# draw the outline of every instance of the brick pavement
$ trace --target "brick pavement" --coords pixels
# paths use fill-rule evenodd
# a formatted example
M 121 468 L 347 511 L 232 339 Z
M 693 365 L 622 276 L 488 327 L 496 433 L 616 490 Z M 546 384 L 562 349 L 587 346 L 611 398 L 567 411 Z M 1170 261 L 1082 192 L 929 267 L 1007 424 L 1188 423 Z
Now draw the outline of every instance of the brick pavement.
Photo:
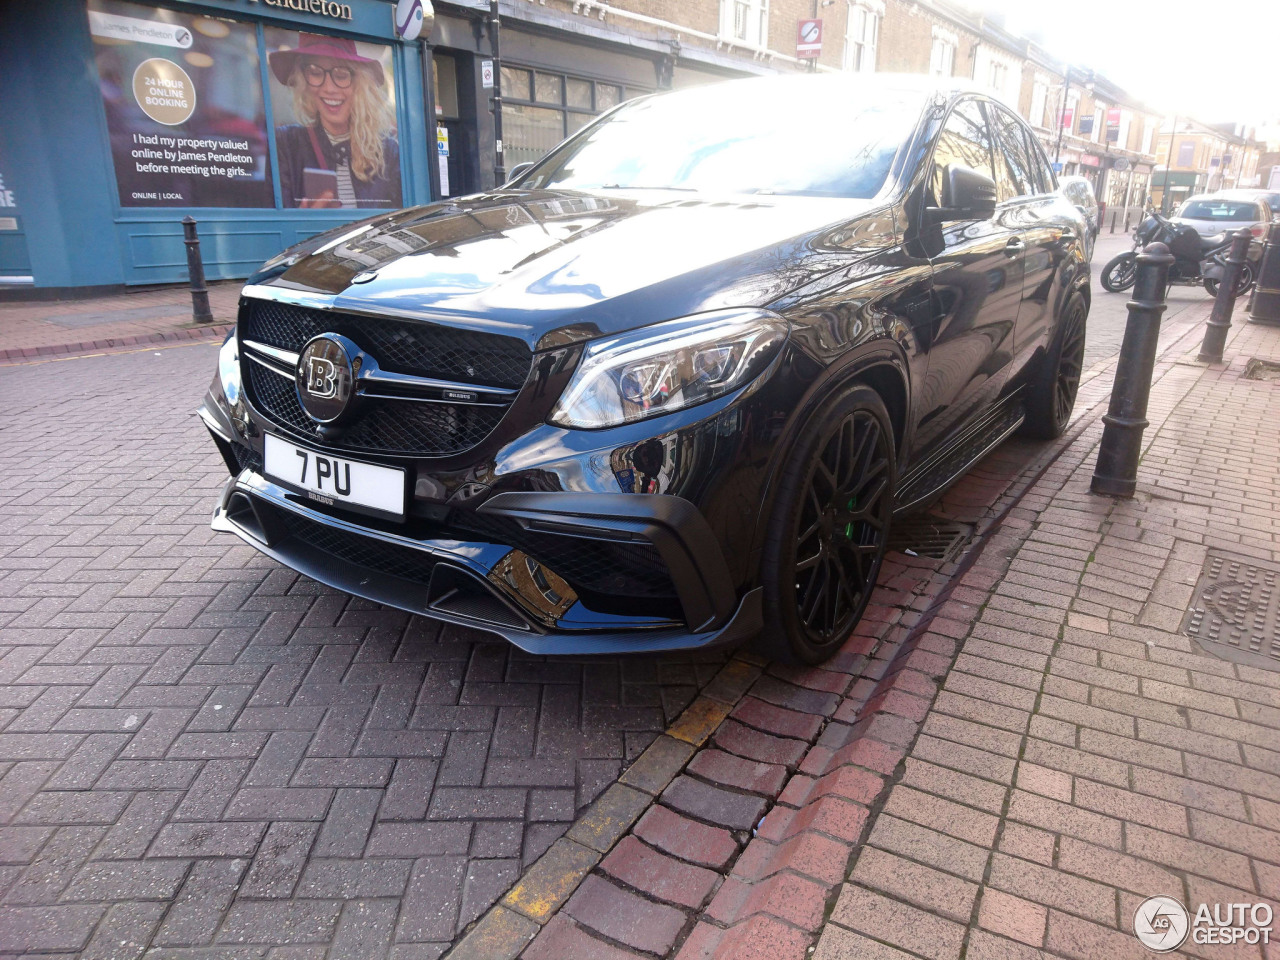
M 1272 384 L 1241 379 L 1247 357 L 1280 357 L 1280 329 L 1252 325 L 1236 329 L 1225 368 L 1186 363 L 1169 366 L 1155 388 L 1137 497 L 1115 502 L 1087 493 L 1101 427 L 1093 423 L 1031 491 L 1010 519 L 1022 532 L 1015 550 L 985 549 L 917 645 L 939 659 L 905 664 L 900 676 L 912 675 L 911 706 L 898 712 L 911 726 L 908 751 L 856 856 L 813 956 L 817 960 L 863 957 L 992 960 L 1048 957 L 1123 958 L 1150 956 L 1131 933 L 1135 908 L 1147 896 L 1167 893 L 1188 905 L 1265 902 L 1280 911 L 1280 733 L 1280 673 L 1207 655 L 1179 630 L 1201 567 L 1210 548 L 1272 562 L 1279 560 L 1280 445 L 1275 433 L 1280 401 Z M 1208 958 L 1280 956 L 1277 946 L 1197 944 L 1188 939 L 1179 954 Z
M 0 958 L 29 954 L 119 958 L 148 957 L 409 958 L 436 957 L 466 923 L 486 909 L 687 705 L 720 667 L 724 654 L 555 660 L 526 657 L 492 636 L 439 625 L 334 593 L 209 530 L 208 515 L 226 471 L 193 412 L 214 369 L 214 344 L 9 367 L 0 378 L 3 531 L 0 535 Z
M 183 286 L 149 288 L 117 295 L 58 301 L 0 301 L 0 363 L 47 356 L 61 356 L 160 342 L 220 338 L 228 332 L 235 319 L 236 307 L 242 282 L 234 281 L 209 284 L 210 302 L 215 324 L 197 326 L 191 322 L 191 293 Z

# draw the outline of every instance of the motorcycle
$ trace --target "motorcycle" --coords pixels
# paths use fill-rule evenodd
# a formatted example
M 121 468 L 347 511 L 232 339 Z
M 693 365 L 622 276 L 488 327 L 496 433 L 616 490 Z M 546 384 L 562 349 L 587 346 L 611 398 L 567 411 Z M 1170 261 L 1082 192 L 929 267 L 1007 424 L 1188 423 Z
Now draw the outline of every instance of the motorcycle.
M 1134 229 L 1134 248 L 1115 257 L 1104 266 L 1100 277 L 1102 286 L 1108 291 L 1119 292 L 1131 288 L 1136 280 L 1137 256 L 1149 243 L 1164 242 L 1176 259 L 1169 269 L 1169 284 L 1197 286 L 1202 284 L 1210 296 L 1216 297 L 1233 237 L 1229 232 L 1203 239 L 1192 226 L 1176 223 L 1151 210 L 1147 217 Z M 1261 245 L 1255 240 L 1251 244 L 1235 288 L 1237 297 L 1249 292 L 1255 281 L 1261 256 Z

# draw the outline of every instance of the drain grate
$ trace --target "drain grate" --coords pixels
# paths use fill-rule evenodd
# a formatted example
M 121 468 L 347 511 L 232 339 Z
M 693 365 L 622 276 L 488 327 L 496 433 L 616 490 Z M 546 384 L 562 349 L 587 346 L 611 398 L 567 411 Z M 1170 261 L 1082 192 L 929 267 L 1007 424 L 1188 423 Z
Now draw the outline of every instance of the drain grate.
M 1247 362 L 1244 373 L 1244 379 L 1267 381 L 1280 380 L 1280 362 L 1251 357 Z
M 1205 652 L 1229 661 L 1251 665 L 1280 672 L 1280 637 L 1277 620 L 1280 597 L 1276 590 L 1280 568 L 1251 558 L 1210 550 L 1198 582 L 1191 606 L 1184 622 L 1184 632 L 1195 640 Z
M 936 519 L 925 516 L 896 521 L 892 527 L 888 546 L 889 550 L 935 559 L 945 562 L 954 559 L 971 540 L 974 532 L 974 525 Z

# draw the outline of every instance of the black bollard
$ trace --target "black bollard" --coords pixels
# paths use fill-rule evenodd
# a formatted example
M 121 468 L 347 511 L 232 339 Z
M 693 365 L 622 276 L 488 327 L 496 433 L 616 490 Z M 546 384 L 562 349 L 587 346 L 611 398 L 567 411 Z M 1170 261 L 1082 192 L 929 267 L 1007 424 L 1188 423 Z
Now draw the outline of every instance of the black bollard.
M 1119 212 L 1118 209 L 1113 211 L 1113 214 L 1109 232 L 1110 234 L 1114 234 L 1116 229 L 1118 214 Z
M 1258 276 L 1249 305 L 1249 314 L 1252 321 L 1280 322 L 1280 222 L 1273 222 L 1270 226 Z
M 190 289 L 193 309 L 193 319 L 195 323 L 212 323 L 214 319 L 211 310 L 205 279 L 204 270 L 199 248 L 200 242 L 197 235 L 197 221 L 189 215 L 182 220 L 187 256 Z
M 1143 432 L 1148 423 L 1146 418 L 1161 318 L 1166 308 L 1165 297 L 1169 267 L 1175 260 L 1164 243 L 1151 243 L 1138 255 L 1134 297 L 1128 303 L 1128 317 L 1118 361 L 1108 413 L 1103 418 L 1105 426 L 1091 483 L 1091 492 L 1129 498 L 1134 494 Z
M 1242 229 L 1234 235 L 1211 315 L 1207 323 L 1198 360 L 1209 362 L 1221 362 L 1236 298 L 1235 288 L 1246 260 L 1252 236 L 1249 230 Z
M 1131 225 L 1131 210 L 1127 208 L 1126 211 L 1126 216 L 1124 222 L 1123 232 L 1128 235 Z

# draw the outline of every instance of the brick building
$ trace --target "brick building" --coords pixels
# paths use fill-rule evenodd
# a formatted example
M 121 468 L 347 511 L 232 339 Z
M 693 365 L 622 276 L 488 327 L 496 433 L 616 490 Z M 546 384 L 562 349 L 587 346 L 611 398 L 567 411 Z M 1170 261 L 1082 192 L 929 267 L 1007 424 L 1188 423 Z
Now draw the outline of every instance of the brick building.
M 1176 118 L 1160 131 L 1154 146 L 1159 165 L 1153 181 L 1153 197 L 1156 203 L 1165 208 L 1165 182 L 1168 181 L 1168 210 L 1192 194 L 1224 189 L 1265 185 L 1260 175 L 1260 164 L 1265 151 L 1265 144 L 1255 139 L 1253 129 L 1237 125 L 1209 125 L 1187 118 Z

